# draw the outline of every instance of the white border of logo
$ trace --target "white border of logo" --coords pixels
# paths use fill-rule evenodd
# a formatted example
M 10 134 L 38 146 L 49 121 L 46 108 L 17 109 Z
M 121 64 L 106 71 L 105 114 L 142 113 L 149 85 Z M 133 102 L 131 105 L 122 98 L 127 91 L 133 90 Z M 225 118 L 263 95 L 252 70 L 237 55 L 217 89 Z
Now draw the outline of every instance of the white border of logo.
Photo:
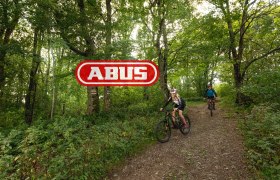
M 79 81 L 86 85 L 100 85 L 104 84 L 117 85 L 145 85 L 152 84 L 157 78 L 158 74 L 157 69 L 154 64 L 146 62 L 85 62 L 87 63 L 83 63 L 79 68 L 78 67 L 77 74 Z M 144 65 L 148 65 L 152 67 L 155 73 L 154 77 L 151 81 L 147 82 L 86 82 L 81 79 L 80 74 L 81 68 L 86 65 L 88 65 L 89 64 L 93 64 L 91 65 L 98 64 L 104 64 L 102 65 L 111 64 L 121 65 L 124 64 L 133 64 L 133 65 L 137 64 Z

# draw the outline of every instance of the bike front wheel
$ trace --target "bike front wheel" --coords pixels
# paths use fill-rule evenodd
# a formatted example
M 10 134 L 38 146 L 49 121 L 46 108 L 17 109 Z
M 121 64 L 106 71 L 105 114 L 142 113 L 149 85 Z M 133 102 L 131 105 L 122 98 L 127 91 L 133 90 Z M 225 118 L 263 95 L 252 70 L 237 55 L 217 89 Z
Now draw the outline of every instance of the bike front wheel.
M 187 116 L 185 116 L 185 118 L 187 125 L 186 126 L 188 127 L 183 127 L 183 123 L 182 126 L 180 128 L 180 132 L 185 135 L 186 135 L 190 132 L 191 126 L 191 122 L 189 117 Z
M 161 121 L 156 125 L 155 130 L 155 134 L 156 138 L 159 142 L 164 143 L 168 141 L 169 141 L 171 134 L 171 129 L 170 125 L 167 120 L 163 120 Z
M 210 107 L 209 107 L 211 118 L 213 115 L 213 113 L 214 105 L 212 101 L 210 104 Z

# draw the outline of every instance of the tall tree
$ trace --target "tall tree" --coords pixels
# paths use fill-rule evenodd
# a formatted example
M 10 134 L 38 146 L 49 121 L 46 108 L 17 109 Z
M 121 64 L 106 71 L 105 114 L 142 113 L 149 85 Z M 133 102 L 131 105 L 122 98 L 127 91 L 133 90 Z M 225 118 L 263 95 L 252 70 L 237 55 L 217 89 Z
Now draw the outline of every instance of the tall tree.
M 169 49 L 167 37 L 166 22 L 167 13 L 168 13 L 167 9 L 167 5 L 164 0 L 156 0 L 155 3 L 157 7 L 157 15 L 158 31 L 156 35 L 156 39 L 155 46 L 157 52 L 158 58 L 158 62 L 160 73 L 160 79 L 159 77 L 160 85 L 161 89 L 164 95 L 165 100 L 167 100 L 169 95 L 169 92 L 167 84 L 167 61 Z
M 112 11 L 111 0 L 106 0 L 106 19 L 105 23 L 106 33 L 106 41 L 105 54 L 105 58 L 107 59 L 111 59 L 112 49 L 112 15 Z M 110 103 L 111 105 L 110 98 L 110 87 L 108 86 L 109 87 L 104 87 L 104 110 L 107 111 L 110 109 Z
M 96 44 L 95 40 L 100 37 L 100 32 L 99 32 L 101 24 L 100 25 L 101 18 L 100 14 L 102 14 L 101 9 L 101 4 L 95 1 L 88 1 L 80 0 L 70 1 L 62 0 L 57 2 L 57 8 L 55 8 L 55 16 L 58 28 L 61 36 L 64 40 L 70 49 L 75 53 L 87 59 L 89 59 L 96 54 Z M 90 115 L 99 111 L 99 96 L 98 87 L 94 86 L 87 86 L 87 114 Z
M 29 75 L 29 81 L 28 88 L 26 93 L 25 102 L 25 120 L 27 124 L 31 124 L 33 121 L 33 116 L 35 105 L 36 99 L 36 95 L 38 83 L 38 73 L 39 67 L 41 63 L 42 58 L 41 57 L 41 51 L 43 44 L 44 34 L 46 30 L 50 28 L 51 23 L 51 19 L 49 17 L 49 9 L 44 7 L 44 2 L 40 1 L 33 1 L 34 4 L 30 7 L 28 12 L 30 16 L 28 20 L 29 20 L 33 30 L 33 37 L 32 58 L 32 62 Z
M 5 68 L 6 64 L 5 59 L 9 49 L 11 45 L 10 42 L 11 42 L 12 34 L 14 31 L 18 23 L 22 13 L 24 6 L 24 4 L 19 0 L 4 0 L 0 1 L 0 101 L 3 95 L 3 89 L 5 85 L 6 74 L 5 73 Z
M 40 53 L 41 49 L 38 45 L 39 39 L 41 38 L 41 34 L 38 27 L 35 27 L 34 31 L 33 44 L 32 63 L 32 64 L 29 77 L 29 84 L 25 100 L 25 122 L 30 125 L 32 123 L 33 119 L 34 108 L 36 95 L 37 79 L 37 74 L 40 63 Z
M 167 76 L 169 68 L 168 67 L 168 59 L 170 55 L 170 51 L 169 48 L 172 43 L 174 35 L 180 31 L 182 22 L 187 18 L 186 14 L 189 15 L 189 7 L 187 1 L 183 1 L 159 0 L 155 0 L 151 1 L 146 1 L 142 2 L 142 9 L 141 13 L 140 22 L 142 25 L 141 30 L 147 33 L 146 37 L 147 41 L 145 46 L 141 45 L 144 49 L 149 58 L 157 60 L 159 68 L 160 74 L 159 80 L 160 88 L 162 92 L 164 99 L 167 99 L 169 95 L 168 84 L 168 80 Z M 145 36 L 143 33 L 141 37 Z
M 260 53 L 255 54 L 248 56 L 247 52 L 250 49 L 249 44 L 254 40 L 254 36 L 249 36 L 250 31 L 252 28 L 255 22 L 271 13 L 279 6 L 279 2 L 275 1 L 268 1 L 270 2 L 251 0 L 236 1 L 222 0 L 213 0 L 212 3 L 221 10 L 225 21 L 227 25 L 229 46 L 229 58 L 232 63 L 236 90 L 237 90 L 236 99 L 236 104 L 243 104 L 246 98 L 241 91 L 247 71 L 252 64 L 272 54 L 280 51 L 280 42 L 273 43 L 272 42 L 273 46 L 265 47 L 261 47 Z

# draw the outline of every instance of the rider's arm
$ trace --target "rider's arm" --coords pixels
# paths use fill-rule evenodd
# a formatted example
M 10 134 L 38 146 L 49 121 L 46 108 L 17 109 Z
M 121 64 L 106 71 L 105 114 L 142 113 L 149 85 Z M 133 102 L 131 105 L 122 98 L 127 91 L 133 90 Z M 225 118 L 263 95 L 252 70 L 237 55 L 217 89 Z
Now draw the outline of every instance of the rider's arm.
M 162 108 L 165 108 L 172 100 L 172 98 L 170 96 L 168 100 Z
M 204 96 L 206 99 L 207 95 L 208 89 L 206 89 Z
M 216 98 L 217 96 L 217 94 L 215 90 L 213 88 L 213 91 L 215 95 Z

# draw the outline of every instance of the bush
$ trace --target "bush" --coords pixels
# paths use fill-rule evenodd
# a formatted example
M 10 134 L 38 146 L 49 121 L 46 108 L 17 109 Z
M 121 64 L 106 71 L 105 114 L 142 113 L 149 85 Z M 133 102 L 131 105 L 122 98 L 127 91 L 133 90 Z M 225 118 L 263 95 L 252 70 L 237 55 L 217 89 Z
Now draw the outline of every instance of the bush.
M 24 121 L 23 117 L 23 109 L 17 109 L 11 108 L 0 112 L 0 131 L 3 131 L 1 132 L 8 130 L 12 128 L 18 127 L 20 124 L 21 126 Z
M 251 112 L 251 115 L 247 118 L 246 123 L 245 130 L 246 144 L 248 148 L 248 155 L 252 165 L 256 170 L 260 172 L 260 175 L 267 179 L 280 179 L 280 116 L 279 111 L 275 111 L 273 107 L 265 105 L 261 105 L 253 108 Z M 275 108 L 279 105 L 275 104 Z
M 125 157 L 133 154 L 143 147 L 152 142 L 153 136 L 153 129 L 154 125 L 157 121 L 157 117 L 146 116 L 142 117 L 138 116 L 137 117 L 123 120 L 108 121 L 95 125 L 90 121 L 85 118 L 70 118 L 57 117 L 53 122 L 41 124 L 37 123 L 25 130 L 20 131 L 16 130 L 11 131 L 7 137 L 0 134 L 0 145 L 1 149 L 0 160 L 0 179 L 41 179 L 67 179 L 71 178 L 78 179 L 100 179 L 105 176 L 110 168 L 123 161 Z M 145 105 L 140 105 L 132 108 L 140 109 Z
M 279 78 L 280 80 L 280 69 L 279 67 L 274 70 L 270 69 L 268 71 L 266 70 L 261 71 L 261 73 L 254 75 L 254 78 L 250 79 L 250 80 L 247 84 L 246 83 L 242 89 L 243 93 L 251 97 L 253 101 L 257 103 L 274 102 L 280 102 L 279 89 L 280 83 Z
M 219 93 L 218 96 L 224 98 L 222 99 L 226 99 L 230 102 L 234 102 L 236 93 L 235 87 L 233 85 L 226 83 L 222 83 L 224 84 L 219 84 L 216 89 L 217 92 Z

